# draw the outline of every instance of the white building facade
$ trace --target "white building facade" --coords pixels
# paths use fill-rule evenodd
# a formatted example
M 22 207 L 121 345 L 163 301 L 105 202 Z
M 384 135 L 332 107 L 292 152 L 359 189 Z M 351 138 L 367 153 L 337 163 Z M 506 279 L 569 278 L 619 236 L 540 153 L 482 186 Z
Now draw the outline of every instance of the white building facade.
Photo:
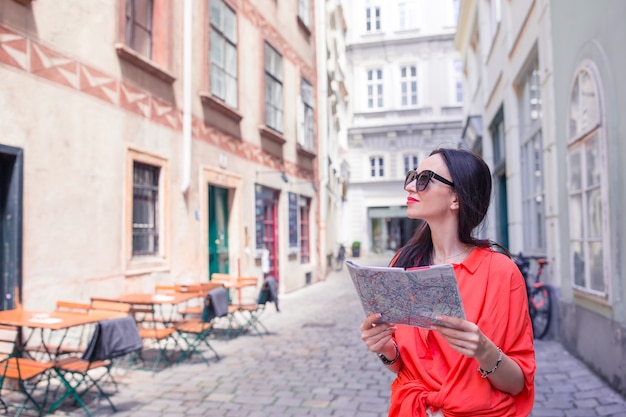
M 341 0 L 317 1 L 320 24 L 317 29 L 318 44 L 324 46 L 324 52 L 318 54 L 318 74 L 325 74 L 318 83 L 319 93 L 319 155 L 318 159 L 320 178 L 320 243 L 326 256 L 325 268 L 331 267 L 337 255 L 340 243 L 345 245 L 345 238 L 342 234 L 342 228 L 349 170 L 346 159 L 347 143 L 347 123 L 351 99 L 348 89 L 350 77 L 346 61 L 345 46 L 348 28 L 343 5 Z
M 435 148 L 443 146 L 459 147 L 462 122 L 462 92 L 460 59 L 453 43 L 456 26 L 457 0 L 448 0 L 428 3 L 416 0 L 388 1 L 370 1 L 360 0 L 350 2 L 345 14 L 349 17 L 346 53 L 352 78 L 350 90 L 352 94 L 349 123 L 347 160 L 351 169 L 346 211 L 350 215 L 343 224 L 345 237 L 349 237 L 348 245 L 358 241 L 364 254 L 394 251 L 409 240 L 416 226 L 416 220 L 406 219 L 406 193 L 402 190 L 407 170 L 413 169 Z
M 626 226 L 620 217 L 626 196 L 621 180 L 626 172 L 623 162 L 626 128 L 620 121 L 626 106 L 626 90 L 618 76 L 626 63 L 623 44 L 626 32 L 621 21 L 626 12 L 626 3 L 610 0 L 598 2 L 555 0 L 528 0 L 509 2 L 498 0 L 467 0 L 462 3 L 456 44 L 462 55 L 466 98 L 463 137 L 467 146 L 481 153 L 492 169 L 494 184 L 494 205 L 489 220 L 488 235 L 515 253 L 546 256 L 549 264 L 545 280 L 552 286 L 555 303 L 551 333 L 621 393 L 626 393 L 626 330 L 624 244 Z

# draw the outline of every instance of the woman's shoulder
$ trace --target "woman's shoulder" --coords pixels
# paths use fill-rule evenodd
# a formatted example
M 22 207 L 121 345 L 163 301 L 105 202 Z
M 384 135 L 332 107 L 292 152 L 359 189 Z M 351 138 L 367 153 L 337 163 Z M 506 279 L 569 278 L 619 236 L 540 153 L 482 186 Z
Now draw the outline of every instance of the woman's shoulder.
M 507 255 L 490 247 L 480 248 L 477 248 L 484 257 L 489 259 L 490 267 L 503 268 L 512 268 L 517 269 L 517 267 L 513 260 Z

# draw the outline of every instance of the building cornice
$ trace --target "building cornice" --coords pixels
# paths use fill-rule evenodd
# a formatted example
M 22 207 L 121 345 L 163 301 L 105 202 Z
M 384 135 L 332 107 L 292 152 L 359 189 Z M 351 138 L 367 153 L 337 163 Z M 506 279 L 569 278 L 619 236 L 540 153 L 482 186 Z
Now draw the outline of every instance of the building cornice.
M 359 50 L 377 49 L 377 48 L 393 46 L 414 46 L 418 43 L 443 42 L 452 42 L 454 39 L 454 32 L 451 33 L 419 36 L 403 37 L 379 38 L 346 44 L 345 48 L 347 53 L 348 52 Z

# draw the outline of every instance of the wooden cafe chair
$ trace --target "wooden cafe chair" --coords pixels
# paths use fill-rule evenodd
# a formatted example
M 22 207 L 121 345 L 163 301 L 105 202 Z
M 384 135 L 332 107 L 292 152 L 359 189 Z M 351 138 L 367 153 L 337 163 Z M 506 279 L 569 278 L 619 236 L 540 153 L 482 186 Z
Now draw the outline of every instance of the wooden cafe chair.
M 15 417 L 26 411 L 36 411 L 40 416 L 45 413 L 45 406 L 48 395 L 49 387 L 54 365 L 51 361 L 44 362 L 25 357 L 20 350 L 19 341 L 19 327 L 0 325 L 0 389 L 12 389 L 22 394 L 25 400 L 18 404 L 10 404 L 0 400 L 0 402 L 7 412 L 9 408 L 16 408 Z M 42 394 L 36 392 L 41 384 L 46 384 Z M 13 384 L 4 384 L 8 379 Z
M 79 355 L 69 356 L 56 361 L 55 368 L 64 376 L 66 392 L 51 405 L 50 412 L 59 406 L 66 397 L 73 396 L 89 416 L 91 413 L 81 398 L 87 392 L 92 389 L 98 390 L 98 399 L 104 398 L 109 404 L 113 411 L 117 411 L 108 393 L 104 390 L 103 385 L 105 379 L 111 380 L 117 392 L 117 384 L 111 373 L 114 360 L 134 353 L 142 349 L 142 340 L 139 334 L 136 322 L 132 316 L 126 314 L 125 316 L 103 320 L 96 323 L 90 342 L 83 352 Z
M 222 285 L 206 293 L 204 298 L 203 309 L 200 317 L 184 321 L 180 323 L 176 326 L 177 331 L 186 345 L 177 360 L 177 362 L 196 354 L 201 357 L 204 362 L 209 366 L 209 361 L 200 350 L 199 347 L 203 345 L 213 352 L 216 359 L 220 358 L 218 353 L 209 342 L 209 338 L 212 334 L 214 330 L 214 322 L 221 317 L 228 316 L 228 299 L 226 290 Z

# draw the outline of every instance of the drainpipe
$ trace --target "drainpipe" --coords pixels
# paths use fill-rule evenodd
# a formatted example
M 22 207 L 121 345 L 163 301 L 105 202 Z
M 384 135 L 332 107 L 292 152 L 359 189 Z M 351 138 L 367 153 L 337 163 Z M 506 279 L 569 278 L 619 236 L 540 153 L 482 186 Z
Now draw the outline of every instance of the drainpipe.
M 193 0 L 184 0 L 183 39 L 183 101 L 182 106 L 183 110 L 182 131 L 183 129 L 182 155 L 181 192 L 186 193 L 190 185 L 191 169 L 192 128 L 192 33 L 192 23 L 193 11 L 192 4 Z

